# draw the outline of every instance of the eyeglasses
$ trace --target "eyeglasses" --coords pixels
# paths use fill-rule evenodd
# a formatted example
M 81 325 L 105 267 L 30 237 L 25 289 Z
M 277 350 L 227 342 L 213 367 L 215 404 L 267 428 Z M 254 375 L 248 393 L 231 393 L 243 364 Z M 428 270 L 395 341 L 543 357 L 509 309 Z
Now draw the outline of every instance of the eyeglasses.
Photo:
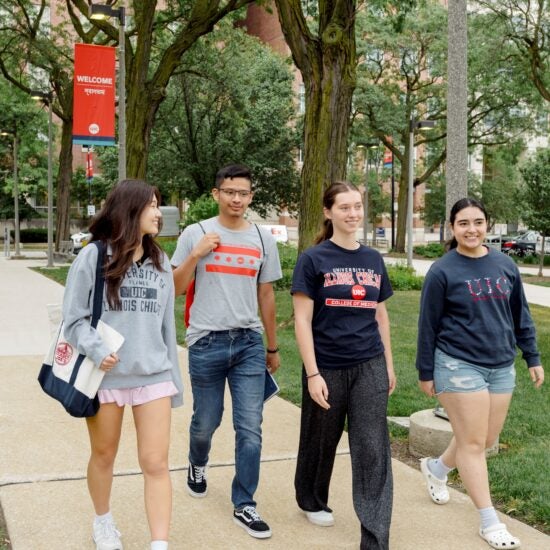
M 246 190 L 236 190 L 229 188 L 220 188 L 219 191 L 223 192 L 226 196 L 232 198 L 236 195 L 238 194 L 239 197 L 244 199 L 249 197 L 252 195 L 252 191 Z

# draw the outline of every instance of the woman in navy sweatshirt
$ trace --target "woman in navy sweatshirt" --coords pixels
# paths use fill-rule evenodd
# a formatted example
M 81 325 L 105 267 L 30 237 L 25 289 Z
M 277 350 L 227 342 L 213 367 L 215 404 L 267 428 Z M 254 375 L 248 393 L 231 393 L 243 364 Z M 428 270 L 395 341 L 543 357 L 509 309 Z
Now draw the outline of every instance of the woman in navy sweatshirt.
M 427 458 L 421 459 L 421 469 L 431 498 L 437 504 L 448 503 L 447 474 L 456 467 L 480 517 L 480 536 L 494 548 L 506 549 L 519 548 L 520 541 L 509 533 L 505 525 L 501 523 L 493 506 L 490 495 L 485 452 L 497 439 L 505 421 L 515 384 L 514 360 L 517 346 L 521 349 L 532 379 L 537 389 L 544 382 L 544 372 L 537 347 L 535 329 L 524 293 L 519 272 L 514 262 L 505 255 L 483 245 L 487 230 L 487 214 L 483 205 L 475 199 L 465 198 L 455 203 L 449 216 L 454 237 L 449 251 L 433 265 L 427 275 L 422 289 L 416 366 L 418 370 L 421 390 L 428 396 L 437 396 L 448 414 L 454 435 L 449 446 L 438 459 Z

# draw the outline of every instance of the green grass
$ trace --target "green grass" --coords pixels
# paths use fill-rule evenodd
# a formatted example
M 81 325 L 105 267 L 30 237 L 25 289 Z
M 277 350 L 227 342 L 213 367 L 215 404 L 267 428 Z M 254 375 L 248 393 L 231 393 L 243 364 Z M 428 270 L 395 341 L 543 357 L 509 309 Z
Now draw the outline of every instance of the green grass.
M 489 468 L 493 498 L 500 509 L 550 534 L 550 484 L 547 473 L 550 469 L 550 419 L 549 410 L 550 380 L 539 391 L 533 388 L 523 361 L 517 358 L 517 387 L 506 424 L 500 438 L 501 452 L 489 461 Z M 395 294 L 387 303 L 391 322 L 392 347 L 397 378 L 397 389 L 389 399 L 388 414 L 392 416 L 408 416 L 416 411 L 433 407 L 435 402 L 421 394 L 418 388 L 415 362 L 419 291 L 403 291 Z M 299 405 L 301 401 L 301 362 L 295 343 L 291 299 L 288 290 L 276 290 L 278 333 L 278 340 L 281 351 L 281 367 L 276 376 L 281 389 L 281 397 Z M 538 338 L 543 364 L 550 365 L 550 308 L 531 306 L 531 311 L 538 330 Z M 176 302 L 176 320 L 178 341 L 183 344 L 185 332 L 183 324 L 183 297 L 177 297 Z M 69 267 L 51 268 L 36 268 L 41 273 L 63 284 Z M 400 428 L 393 435 L 397 437 L 407 437 Z
M 546 287 L 550 287 L 550 278 L 546 277 L 542 278 L 540 278 L 535 275 L 522 273 L 522 275 L 521 276 L 525 283 L 541 286 Z
M 517 358 L 517 387 L 506 424 L 500 438 L 501 452 L 489 461 L 489 468 L 492 492 L 495 502 L 501 510 L 538 528 L 550 534 L 550 484 L 547 474 L 550 469 L 550 417 L 548 410 L 550 389 L 548 383 L 539 390 L 533 388 L 524 361 Z M 394 364 L 398 381 L 396 390 L 389 400 L 388 416 L 409 416 L 416 411 L 434 407 L 435 401 L 426 397 L 419 391 L 415 363 L 419 291 L 397 292 L 387 303 L 391 324 Z M 281 396 L 299 405 L 301 398 L 300 360 L 295 343 L 292 324 L 287 323 L 291 313 L 291 299 L 288 292 L 277 292 L 277 319 L 286 325 L 278 333 L 281 351 L 282 367 L 276 376 L 281 387 Z M 538 337 L 543 364 L 550 364 L 550 309 L 538 306 L 531 306 L 532 314 L 538 329 Z M 406 432 L 399 428 L 391 434 L 397 437 L 406 437 Z

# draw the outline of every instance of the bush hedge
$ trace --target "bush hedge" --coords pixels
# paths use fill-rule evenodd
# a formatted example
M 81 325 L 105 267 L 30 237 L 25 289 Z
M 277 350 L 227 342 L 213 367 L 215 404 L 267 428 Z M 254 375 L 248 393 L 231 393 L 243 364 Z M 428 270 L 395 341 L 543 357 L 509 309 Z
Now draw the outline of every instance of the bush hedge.
M 20 243 L 47 243 L 47 228 L 29 228 L 27 229 L 20 229 Z M 14 230 L 10 230 L 10 237 L 12 243 L 15 238 Z M 53 240 L 55 241 L 55 232 L 54 230 Z
M 428 258 L 438 258 L 444 255 L 444 245 L 440 243 L 430 243 L 427 245 L 421 245 L 413 247 L 414 254 Z
M 539 254 L 529 255 L 531 256 L 520 257 L 512 255 L 511 256 L 517 263 L 521 263 L 525 264 L 538 266 L 540 262 Z M 544 261 L 544 266 L 550 266 L 550 254 L 545 254 Z

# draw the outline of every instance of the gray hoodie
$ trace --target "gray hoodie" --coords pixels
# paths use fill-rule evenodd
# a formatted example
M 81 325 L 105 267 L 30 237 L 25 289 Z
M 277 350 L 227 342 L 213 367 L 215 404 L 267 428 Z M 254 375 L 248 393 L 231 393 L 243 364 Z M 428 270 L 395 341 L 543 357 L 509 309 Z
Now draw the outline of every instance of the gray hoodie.
M 103 379 L 100 389 L 122 389 L 138 387 L 172 380 L 179 391 L 172 399 L 172 406 L 177 407 L 183 404 L 181 372 L 178 363 L 174 311 L 174 288 L 172 272 L 168 257 L 164 254 L 163 271 L 159 272 L 154 266 L 150 258 L 146 259 L 140 267 L 135 263 L 128 269 L 120 288 L 121 305 L 112 309 L 107 301 L 105 287 L 103 299 L 101 320 L 122 334 L 125 340 L 118 353 L 120 361 Z M 71 265 L 66 283 L 63 305 L 63 317 L 65 325 L 65 335 L 70 343 L 77 347 L 78 351 L 90 357 L 97 366 L 114 350 L 108 349 L 95 329 L 91 327 L 90 322 L 93 305 L 93 293 L 98 250 L 96 246 L 85 246 Z M 112 254 L 111 246 L 107 246 L 106 255 Z

